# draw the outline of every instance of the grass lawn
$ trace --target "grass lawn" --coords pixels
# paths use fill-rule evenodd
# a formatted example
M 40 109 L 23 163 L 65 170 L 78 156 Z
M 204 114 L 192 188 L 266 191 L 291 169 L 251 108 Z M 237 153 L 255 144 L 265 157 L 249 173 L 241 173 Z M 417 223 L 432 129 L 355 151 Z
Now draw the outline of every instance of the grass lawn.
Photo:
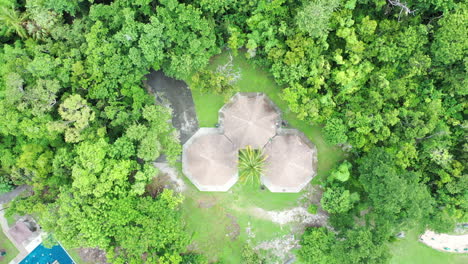
M 0 259 L 0 264 L 4 264 L 8 263 L 17 256 L 19 252 L 9 239 L 6 236 L 3 232 L 4 231 L 0 230 L 0 250 L 4 249 L 7 253 L 1 261 Z M 1 260 L 1 256 L 0 258 Z
M 216 192 L 200 192 L 192 184 L 188 183 L 189 188 L 184 194 L 186 198 L 182 206 L 185 221 L 187 225 L 187 229 L 191 234 L 193 239 L 195 251 L 202 252 L 212 260 L 220 259 L 227 263 L 242 263 L 241 255 L 242 249 L 249 241 L 251 245 L 256 245 L 263 241 L 272 240 L 291 233 L 291 226 L 287 225 L 281 226 L 268 220 L 263 219 L 249 210 L 255 207 L 260 207 L 267 210 L 283 209 L 297 205 L 297 201 L 301 197 L 302 193 L 292 194 L 276 194 L 250 186 L 237 183 L 233 186 L 229 192 L 220 193 Z M 247 228 L 250 226 L 253 234 L 248 235 Z
M 431 248 L 422 243 L 418 242 L 418 235 L 415 230 L 411 230 L 411 231 L 407 233 L 406 237 L 395 242 L 391 246 L 391 252 L 393 257 L 390 263 L 393 264 L 440 264 L 444 263 L 449 264 L 463 264 L 468 263 L 468 254 L 460 254 L 441 252 Z
M 304 193 L 288 194 L 274 193 L 254 187 L 237 183 L 227 192 L 222 193 L 212 192 L 199 192 L 185 176 L 184 179 L 189 187 L 184 193 L 186 199 L 182 206 L 187 229 L 191 233 L 193 240 L 193 249 L 206 255 L 212 260 L 220 259 L 225 263 L 242 263 L 241 254 L 244 244 L 257 245 L 262 242 L 276 239 L 288 234 L 294 233 L 291 225 L 282 226 L 265 219 L 257 213 L 252 212 L 252 208 L 258 207 L 268 210 L 281 210 L 290 208 L 298 205 Z M 239 91 L 248 92 L 262 92 L 267 94 L 283 112 L 283 118 L 288 121 L 291 126 L 300 130 L 318 147 L 318 178 L 323 178 L 336 163 L 344 158 L 343 153 L 338 149 L 325 143 L 320 132 L 320 127 L 297 119 L 295 115 L 289 111 L 287 105 L 280 97 L 281 89 L 266 72 L 256 68 L 241 54 L 234 59 L 234 66 L 241 70 L 242 79 L 236 83 L 236 87 Z M 214 127 L 218 120 L 218 111 L 226 102 L 224 97 L 214 94 L 203 94 L 193 91 L 193 96 L 200 127 Z M 228 53 L 224 53 L 214 58 L 210 67 L 214 69 L 228 60 Z
M 66 250 L 68 253 L 76 263 L 77 264 L 89 264 L 89 262 L 84 262 L 86 261 L 82 260 L 78 252 L 78 249 L 69 249 L 67 248 Z M 63 248 L 63 245 L 62 246 Z
M 5 217 L 7 221 L 8 226 L 10 227 L 14 225 L 16 221 L 15 216 L 5 216 Z

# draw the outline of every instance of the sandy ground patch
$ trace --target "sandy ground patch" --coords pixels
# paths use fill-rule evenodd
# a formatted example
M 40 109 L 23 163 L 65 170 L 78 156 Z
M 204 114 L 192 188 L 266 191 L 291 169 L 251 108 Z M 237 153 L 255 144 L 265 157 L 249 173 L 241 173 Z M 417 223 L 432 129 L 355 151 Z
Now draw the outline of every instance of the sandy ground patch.
M 290 223 L 296 222 L 303 226 L 321 226 L 326 224 L 327 219 L 327 215 L 323 213 L 313 214 L 309 213 L 305 208 L 301 207 L 295 207 L 291 209 L 280 211 L 268 211 L 258 207 L 250 208 L 252 214 L 260 218 L 266 219 L 278 224 L 283 225 Z
M 426 231 L 420 238 L 420 242 L 421 242 L 435 249 L 446 252 L 457 253 L 468 253 L 468 234 L 462 235 L 458 235 L 438 234 L 430 230 L 426 230 Z
M 285 263 L 283 262 L 294 257 L 291 251 L 299 246 L 299 241 L 291 234 L 290 234 L 270 241 L 266 241 L 261 243 L 254 248 L 256 250 L 265 250 L 279 259 L 274 263 Z

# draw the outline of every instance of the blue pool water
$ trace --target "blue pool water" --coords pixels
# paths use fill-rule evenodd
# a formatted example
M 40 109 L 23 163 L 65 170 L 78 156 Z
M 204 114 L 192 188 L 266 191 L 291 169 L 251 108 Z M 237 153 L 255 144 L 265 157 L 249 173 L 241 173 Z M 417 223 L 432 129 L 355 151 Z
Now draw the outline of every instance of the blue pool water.
M 29 255 L 20 262 L 20 264 L 51 264 L 56 261 L 61 264 L 75 264 L 68 254 L 60 245 L 56 245 L 51 248 L 45 248 L 42 243 L 34 249 Z

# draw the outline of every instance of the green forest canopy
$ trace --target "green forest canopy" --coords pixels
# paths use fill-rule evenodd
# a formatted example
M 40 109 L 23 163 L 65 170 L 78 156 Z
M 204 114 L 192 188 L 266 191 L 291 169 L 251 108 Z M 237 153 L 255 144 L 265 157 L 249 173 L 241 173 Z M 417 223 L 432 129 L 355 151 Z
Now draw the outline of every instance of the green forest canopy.
M 174 163 L 180 154 L 180 146 L 170 122 L 170 111 L 154 103 L 143 87 L 142 81 L 150 69 L 163 70 L 167 75 L 184 80 L 203 73 L 201 88 L 220 92 L 229 91 L 227 77 L 205 70 L 210 58 L 226 49 L 234 53 L 243 48 L 251 62 L 269 70 L 277 83 L 283 86 L 282 97 L 298 117 L 312 124 L 322 124 L 326 140 L 349 149 L 348 161 L 334 170 L 326 182 L 322 205 L 331 215 L 330 221 L 336 232 L 321 228 L 309 228 L 302 238 L 299 259 L 321 263 L 384 263 L 389 258 L 387 243 L 396 232 L 416 226 L 442 232 L 452 230 L 456 222 L 467 222 L 468 194 L 466 124 L 467 67 L 468 31 L 468 4 L 457 0 L 362 0 L 272 0 L 160 1 L 142 0 L 136 1 L 0 0 L 0 165 L 0 192 L 9 191 L 14 185 L 27 184 L 33 186 L 33 194 L 13 202 L 11 212 L 35 214 L 45 230 L 50 231 L 66 245 L 76 247 L 98 247 L 106 251 L 111 263 L 175 263 L 204 260 L 185 253 L 189 240 L 177 209 L 183 198 L 166 190 L 154 197 L 145 192 L 145 186 L 157 172 L 150 162 L 163 154 Z

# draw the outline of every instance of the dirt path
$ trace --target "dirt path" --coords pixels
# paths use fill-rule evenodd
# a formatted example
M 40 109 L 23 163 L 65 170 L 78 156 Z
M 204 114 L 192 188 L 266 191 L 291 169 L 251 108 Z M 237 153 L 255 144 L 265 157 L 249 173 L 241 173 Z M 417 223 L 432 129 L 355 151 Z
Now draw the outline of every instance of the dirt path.
M 426 230 L 426 231 L 420 238 L 420 242 L 421 242 L 435 249 L 446 252 L 457 253 L 468 253 L 468 234 L 462 235 L 458 235 L 438 234 L 430 230 Z

